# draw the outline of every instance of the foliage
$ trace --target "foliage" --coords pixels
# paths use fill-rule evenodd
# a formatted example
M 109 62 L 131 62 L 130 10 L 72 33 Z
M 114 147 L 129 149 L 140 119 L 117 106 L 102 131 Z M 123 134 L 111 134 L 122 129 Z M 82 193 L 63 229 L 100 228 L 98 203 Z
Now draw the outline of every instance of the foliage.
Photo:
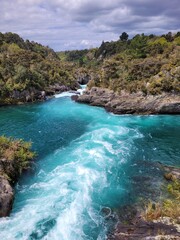
M 180 32 L 174 34 L 170 33 L 160 36 L 140 34 L 135 35 L 132 39 L 128 40 L 128 37 L 125 32 L 121 34 L 121 40 L 106 42 L 103 41 L 100 47 L 98 48 L 60 52 L 56 53 L 51 49 L 35 42 L 25 41 L 16 34 L 10 33 L 0 34 L 0 105 L 27 101 L 23 94 L 16 98 L 17 92 L 22 93 L 28 92 L 31 97 L 31 101 L 33 101 L 35 92 L 38 91 L 48 90 L 52 86 L 56 84 L 68 86 L 72 89 L 76 89 L 76 83 L 79 76 L 86 75 L 91 76 L 91 80 L 88 85 L 90 88 L 94 86 L 109 88 L 120 94 L 122 90 L 130 92 L 141 92 L 144 94 L 160 94 L 164 92 L 179 93 L 180 89 Z
M 23 170 L 28 168 L 29 164 L 30 161 L 35 157 L 35 153 L 30 150 L 31 148 L 31 142 L 25 142 L 22 140 L 16 140 L 12 138 L 8 138 L 4 136 L 0 136 L 0 160 L 3 160 L 6 164 L 3 170 L 3 172 L 0 172 L 1 175 L 6 175 L 8 176 L 12 174 L 10 172 L 9 174 L 8 166 L 12 164 L 13 168 L 16 169 L 17 173 L 15 174 L 21 174 L 21 173 Z M 7 164 L 7 160 L 8 161 L 12 163 L 11 164 Z M 12 167 L 9 168 L 12 170 Z
M 109 88 L 120 94 L 122 90 L 130 92 L 141 92 L 146 95 L 151 94 L 156 95 L 164 92 L 179 93 L 180 91 L 180 56 L 180 42 L 178 33 L 174 35 L 170 33 L 162 36 L 156 36 L 152 34 L 148 36 L 144 34 L 136 34 L 131 40 L 123 41 L 121 40 L 109 42 L 102 42 L 101 46 L 95 51 L 94 56 L 88 63 L 84 63 L 83 67 L 88 68 L 90 72 L 96 72 L 96 76 L 92 78 L 88 85 L 90 89 L 93 86 Z M 94 65 L 89 64 L 93 61 Z
M 167 34 L 163 35 L 162 35 L 168 42 L 172 42 L 174 39 L 173 34 L 172 36 L 172 32 L 168 32 Z
M 120 36 L 120 40 L 123 41 L 127 41 L 129 36 L 126 32 L 123 32 Z
M 130 42 L 128 41 L 122 41 L 118 40 L 118 41 L 105 42 L 103 41 L 100 47 L 96 50 L 95 54 L 95 58 L 99 60 L 102 60 L 118 53 L 123 52 L 128 48 Z
M 93 66 L 95 66 L 97 63 L 94 58 L 94 56 L 96 49 L 92 48 L 93 49 L 75 50 L 70 51 L 58 52 L 57 54 L 59 57 L 61 61 L 66 62 L 72 62 L 74 63 L 76 67 L 81 67 L 86 66 L 87 68 Z
M 174 179 L 172 183 L 170 184 L 168 184 L 167 188 L 168 194 L 169 194 L 167 199 L 163 199 L 162 202 L 154 203 L 150 202 L 148 203 L 144 214 L 144 218 L 149 221 L 155 220 L 160 218 L 161 217 L 168 217 L 172 219 L 174 221 L 178 221 L 178 219 L 180 215 L 180 203 L 179 205 L 180 197 L 180 182 L 178 179 Z
M 108 88 L 120 94 L 121 94 L 121 91 L 127 91 L 131 93 L 136 92 L 141 92 L 145 95 L 150 94 L 156 95 L 164 92 L 179 93 L 180 91 L 180 70 L 179 68 L 180 64 L 179 60 L 180 51 L 179 44 L 180 46 L 179 33 L 174 35 L 171 33 L 165 34 L 161 36 L 140 34 L 135 35 L 132 39 L 128 40 L 125 32 L 121 34 L 121 39 L 117 41 L 105 42 L 103 41 L 100 47 L 96 49 L 73 51 L 68 51 L 59 53 L 60 59 L 65 62 L 73 62 L 75 70 L 82 66 L 86 70 L 91 77 L 91 80 L 88 84 L 89 89 L 94 86 Z
M 5 104 L 12 103 L 16 103 L 16 101 L 22 102 L 26 101 L 25 94 L 20 95 L 20 93 L 27 91 L 30 93 L 47 89 L 48 87 L 57 83 L 61 85 L 69 86 L 73 88 L 76 84 L 73 73 L 72 68 L 69 67 L 70 63 L 61 62 L 59 58 L 55 52 L 51 49 L 35 42 L 25 41 L 16 34 L 12 33 L 8 33 L 2 34 L 1 32 L 0 37 L 0 105 Z M 19 90 L 19 94 L 18 100 L 14 97 Z

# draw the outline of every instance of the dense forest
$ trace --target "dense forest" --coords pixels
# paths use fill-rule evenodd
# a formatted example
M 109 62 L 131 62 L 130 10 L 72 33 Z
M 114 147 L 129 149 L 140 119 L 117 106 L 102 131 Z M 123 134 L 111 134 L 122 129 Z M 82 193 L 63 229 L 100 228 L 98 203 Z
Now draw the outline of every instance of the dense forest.
M 88 84 L 89 88 L 95 86 L 108 88 L 120 94 L 123 89 L 131 93 L 140 91 L 144 94 L 151 94 L 155 95 L 164 92 L 169 92 L 178 93 L 180 90 L 180 32 L 173 34 L 170 32 L 161 36 L 156 36 L 152 34 L 147 36 L 144 34 L 138 34 L 128 41 L 128 34 L 124 32 L 120 35 L 119 40 L 110 42 L 103 42 L 99 48 L 95 49 L 75 51 L 69 51 L 58 53 L 59 57 L 63 60 L 74 62 L 78 66 L 85 69 L 91 76 L 92 74 L 91 80 Z
M 99 48 L 59 52 L 56 53 L 51 49 L 35 42 L 25 41 L 18 35 L 14 33 L 0 33 L 0 105 L 31 101 L 41 99 L 42 90 L 46 94 L 51 93 L 52 95 L 55 89 L 59 90 L 62 85 L 65 89 L 75 89 L 78 87 L 77 80 L 79 76 L 84 77 L 88 76 L 90 80 L 87 86 L 90 88 L 94 86 L 108 88 L 120 94 L 121 91 L 136 92 L 143 92 L 143 94 L 151 94 L 155 95 L 164 92 L 169 92 L 178 93 L 180 90 L 180 33 L 173 34 L 170 32 L 161 36 L 138 34 L 128 41 L 128 34 L 124 32 L 120 36 L 118 41 L 103 42 Z
M 40 97 L 40 91 L 50 91 L 49 88 L 57 83 L 60 85 L 66 86 L 71 88 L 75 88 L 76 83 L 72 74 L 71 67 L 70 63 L 65 66 L 63 62 L 60 61 L 56 53 L 51 49 L 35 42 L 25 41 L 18 35 L 13 33 L 6 33 L 4 34 L 0 33 L 0 105 L 22 102 L 27 101 L 31 101 L 35 100 Z

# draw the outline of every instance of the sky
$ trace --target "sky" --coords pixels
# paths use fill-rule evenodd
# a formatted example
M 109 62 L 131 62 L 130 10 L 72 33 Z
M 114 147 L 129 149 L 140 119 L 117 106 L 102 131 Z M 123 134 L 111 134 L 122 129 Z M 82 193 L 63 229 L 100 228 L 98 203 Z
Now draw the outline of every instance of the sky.
M 127 32 L 131 37 L 139 33 L 151 34 L 151 33 L 159 35 L 169 32 L 169 31 L 174 32 L 180 31 L 180 0 L 0 0 L 0 31 L 4 33 L 7 32 L 13 32 L 18 34 L 25 39 L 38 42 L 42 44 L 50 47 L 57 51 L 62 50 L 81 49 L 99 46 L 103 40 L 106 41 L 117 40 L 123 31 Z

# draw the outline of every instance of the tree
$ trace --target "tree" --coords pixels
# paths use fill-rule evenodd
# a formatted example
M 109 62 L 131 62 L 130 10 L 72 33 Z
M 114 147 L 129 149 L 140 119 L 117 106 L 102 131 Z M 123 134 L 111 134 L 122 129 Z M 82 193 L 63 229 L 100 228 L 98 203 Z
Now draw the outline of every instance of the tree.
M 180 37 L 180 32 L 177 32 L 175 36 L 175 38 Z
M 144 58 L 146 57 L 146 53 L 147 49 L 146 48 L 147 46 L 148 36 L 146 36 L 143 34 L 139 34 L 135 35 L 131 41 L 130 46 L 131 52 L 132 50 L 132 56 L 133 54 L 135 58 Z
M 0 31 L 0 45 L 2 45 L 3 44 L 4 36 Z
M 150 34 L 149 37 L 149 39 L 151 39 L 155 37 L 155 35 L 154 34 Z
M 123 41 L 127 41 L 129 36 L 126 32 L 123 32 L 120 36 L 120 40 Z
M 164 37 L 168 42 L 172 42 L 174 39 L 172 33 L 173 32 L 169 32 L 166 34 L 161 36 Z

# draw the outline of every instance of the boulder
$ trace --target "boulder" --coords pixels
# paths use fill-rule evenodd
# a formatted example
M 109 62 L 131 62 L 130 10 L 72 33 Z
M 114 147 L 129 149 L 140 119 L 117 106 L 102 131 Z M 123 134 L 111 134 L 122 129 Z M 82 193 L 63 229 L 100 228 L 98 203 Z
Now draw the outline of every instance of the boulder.
M 76 101 L 78 97 L 78 95 L 72 95 L 71 98 L 73 101 Z
M 12 188 L 7 179 L 2 177 L 1 175 L 0 177 L 0 217 L 5 217 L 9 215 L 12 208 L 12 206 L 14 198 L 14 193 Z

